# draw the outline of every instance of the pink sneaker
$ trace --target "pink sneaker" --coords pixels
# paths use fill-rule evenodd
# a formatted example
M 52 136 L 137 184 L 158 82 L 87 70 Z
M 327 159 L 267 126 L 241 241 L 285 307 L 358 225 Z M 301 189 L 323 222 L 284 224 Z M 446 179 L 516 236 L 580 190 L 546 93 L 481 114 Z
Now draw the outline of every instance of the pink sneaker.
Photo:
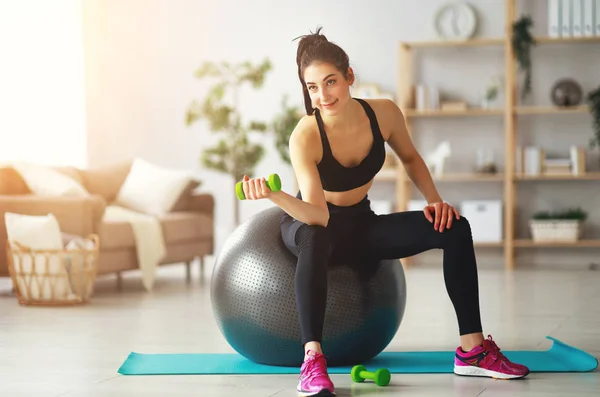
M 477 346 L 468 352 L 464 352 L 459 346 L 456 350 L 454 365 L 454 373 L 459 375 L 491 377 L 497 379 L 516 379 L 526 377 L 529 373 L 529 369 L 525 366 L 513 363 L 506 358 L 500 351 L 500 349 L 493 340 L 490 334 L 487 339 L 484 340 L 482 346 Z
M 327 367 L 326 360 L 324 355 L 310 350 L 307 354 L 308 356 L 302 365 L 301 368 L 297 390 L 300 396 L 335 396 L 334 387 L 327 373 Z

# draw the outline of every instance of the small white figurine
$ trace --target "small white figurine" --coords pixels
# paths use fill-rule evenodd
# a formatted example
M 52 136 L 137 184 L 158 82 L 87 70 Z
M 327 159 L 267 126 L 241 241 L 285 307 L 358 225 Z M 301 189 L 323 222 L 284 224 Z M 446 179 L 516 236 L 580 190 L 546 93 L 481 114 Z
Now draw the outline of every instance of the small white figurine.
M 451 153 L 451 149 L 449 141 L 443 141 L 431 152 L 427 154 L 425 158 L 425 162 L 430 171 L 434 177 L 442 177 L 444 170 L 445 159 L 449 157 Z

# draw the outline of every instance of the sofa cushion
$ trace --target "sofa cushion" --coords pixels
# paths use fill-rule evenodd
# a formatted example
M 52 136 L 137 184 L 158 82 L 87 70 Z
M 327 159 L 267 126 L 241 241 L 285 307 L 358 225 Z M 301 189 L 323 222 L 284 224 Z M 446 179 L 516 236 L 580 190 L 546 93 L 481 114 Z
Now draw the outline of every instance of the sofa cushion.
M 63 167 L 59 170 L 55 168 L 24 162 L 12 164 L 13 168 L 18 172 L 25 182 L 32 193 L 40 196 L 49 197 L 89 197 L 90 195 L 82 185 L 78 179 L 78 174 L 76 170 L 68 167 Z
M 8 166 L 9 167 L 0 167 L 0 195 L 24 195 L 32 193 L 19 173 L 12 167 Z
M 53 214 L 43 215 L 39 216 L 6 212 L 4 215 L 6 224 L 7 236 L 9 240 L 16 242 L 33 250 L 59 250 L 63 248 L 60 226 L 56 218 Z
M 190 202 L 192 199 L 194 192 L 201 184 L 198 180 L 190 180 L 187 185 L 184 189 L 181 195 L 173 206 L 172 211 L 185 211 L 190 209 Z
M 32 193 L 22 175 L 11 165 L 0 167 L 0 195 L 23 195 Z M 48 167 L 52 170 L 56 171 L 73 179 L 80 184 L 83 185 L 83 181 L 78 169 L 74 167 L 66 166 Z
M 80 171 L 84 185 L 89 192 L 94 194 L 98 194 L 104 197 L 108 203 L 112 203 L 115 199 L 131 168 L 131 161 L 126 161 L 108 166 L 86 169 Z
M 172 212 L 166 215 L 161 218 L 161 223 L 163 227 L 163 234 L 167 243 L 177 242 L 194 239 L 205 239 L 213 237 L 213 218 L 206 214 L 194 212 Z
M 83 186 L 83 180 L 79 169 L 75 167 L 71 166 L 52 166 L 54 167 L 49 167 L 49 168 L 59 172 L 62 174 L 67 176 L 73 179 L 81 185 Z
M 212 238 L 213 234 L 213 221 L 212 217 L 206 214 L 193 212 L 172 212 L 160 217 L 164 237 L 166 244 L 189 240 L 199 240 Z M 128 248 L 135 246 L 135 243 L 132 226 L 127 222 L 114 222 L 104 220 L 100 226 L 99 235 L 100 239 L 101 249 L 106 250 Z
M 148 214 L 161 216 L 170 212 L 192 179 L 191 173 L 186 171 L 171 169 L 154 164 L 140 158 L 136 158 L 133 162 L 131 169 L 125 181 L 118 192 L 115 204 L 136 211 Z

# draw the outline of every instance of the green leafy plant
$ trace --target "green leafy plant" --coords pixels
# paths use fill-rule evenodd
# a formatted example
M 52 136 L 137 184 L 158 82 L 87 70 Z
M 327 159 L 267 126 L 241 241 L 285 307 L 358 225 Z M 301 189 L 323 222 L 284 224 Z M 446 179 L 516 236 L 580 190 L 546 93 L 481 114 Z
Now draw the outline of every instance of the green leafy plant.
M 532 219 L 537 220 L 573 220 L 584 221 L 587 217 L 587 212 L 578 207 L 576 208 L 568 208 L 564 210 L 556 211 L 539 211 L 533 214 Z
M 485 99 L 488 101 L 492 101 L 497 97 L 499 89 L 497 89 L 499 88 L 494 86 L 490 86 L 486 88 Z
M 492 78 L 485 91 L 485 99 L 488 101 L 492 101 L 496 99 L 499 93 L 501 88 L 502 82 L 501 78 L 498 76 L 496 76 Z
M 281 158 L 286 164 L 291 165 L 291 162 L 289 154 L 289 138 L 294 129 L 302 117 L 300 108 L 288 105 L 288 97 L 284 96 L 281 103 L 281 110 L 274 118 L 270 125 L 270 128 L 273 132 L 275 136 L 275 146 Z
M 532 68 L 531 55 L 531 48 L 537 44 L 530 30 L 533 25 L 533 21 L 530 16 L 524 15 L 513 23 L 512 28 L 512 34 L 511 41 L 512 47 L 515 57 L 520 69 L 525 73 L 524 84 L 521 93 L 521 99 L 524 99 L 531 91 L 531 72 Z
M 594 131 L 594 135 L 590 142 L 590 148 L 595 148 L 596 147 L 600 149 L 600 86 L 589 93 L 587 97 L 587 101 L 589 108 L 591 115 L 592 113 L 593 120 L 592 120 Z
M 205 149 L 201 156 L 201 162 L 205 167 L 227 174 L 232 177 L 234 184 L 242 179 L 244 175 L 253 176 L 257 165 L 264 156 L 264 146 L 253 142 L 249 138 L 249 132 L 266 132 L 268 123 L 252 120 L 244 123 L 238 108 L 240 91 L 244 84 L 249 84 L 256 90 L 263 86 L 266 75 L 273 67 L 268 59 L 255 66 L 248 61 L 237 64 L 208 62 L 204 62 L 195 72 L 195 76 L 199 79 L 210 79 L 214 81 L 202 103 L 194 99 L 186 112 L 186 123 L 188 127 L 201 119 L 207 120 L 211 132 L 220 132 L 224 135 L 215 146 Z M 234 217 L 236 226 L 239 222 L 239 203 L 236 203 Z

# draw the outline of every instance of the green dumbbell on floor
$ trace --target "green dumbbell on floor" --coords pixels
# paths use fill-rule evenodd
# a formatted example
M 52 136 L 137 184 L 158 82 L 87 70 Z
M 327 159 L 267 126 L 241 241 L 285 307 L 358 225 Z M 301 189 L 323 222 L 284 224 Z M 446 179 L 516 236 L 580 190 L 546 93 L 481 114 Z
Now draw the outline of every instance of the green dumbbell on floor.
M 361 365 L 357 365 L 352 368 L 351 377 L 353 381 L 358 383 L 363 382 L 367 379 L 372 380 L 379 386 L 386 386 L 390 383 L 391 375 L 389 370 L 384 368 L 377 369 L 376 372 L 371 372 L 367 371 L 365 367 Z
M 267 187 L 273 192 L 277 192 L 281 190 L 281 182 L 280 177 L 276 174 L 271 174 L 265 182 Z M 243 189 L 243 182 L 239 181 L 241 182 L 237 182 L 235 188 L 236 194 L 239 200 L 245 200 L 246 198 Z

